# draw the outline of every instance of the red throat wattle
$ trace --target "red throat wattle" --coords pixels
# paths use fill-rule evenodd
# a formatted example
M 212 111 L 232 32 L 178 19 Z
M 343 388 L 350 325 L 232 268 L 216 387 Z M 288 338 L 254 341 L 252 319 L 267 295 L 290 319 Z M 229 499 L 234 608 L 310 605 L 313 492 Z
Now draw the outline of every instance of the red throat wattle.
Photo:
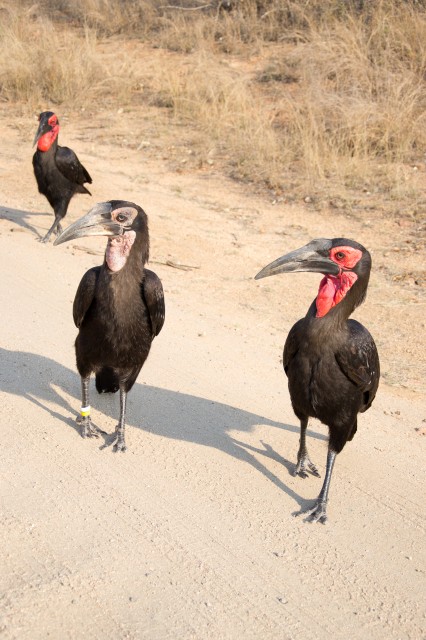
M 53 126 L 52 130 L 46 133 L 39 138 L 37 145 L 38 150 L 43 151 L 48 151 L 53 143 L 57 137 L 59 132 L 59 125 L 57 124 Z
M 318 293 L 316 300 L 316 306 L 317 310 L 316 317 L 323 317 L 335 306 L 341 301 L 357 279 L 357 275 L 353 272 L 349 271 L 343 271 L 337 276 L 327 275 L 321 280 Z

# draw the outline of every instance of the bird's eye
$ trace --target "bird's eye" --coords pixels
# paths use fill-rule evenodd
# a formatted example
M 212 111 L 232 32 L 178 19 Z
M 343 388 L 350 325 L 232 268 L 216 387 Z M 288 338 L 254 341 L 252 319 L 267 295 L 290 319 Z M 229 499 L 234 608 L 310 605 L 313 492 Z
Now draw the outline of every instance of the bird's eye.
M 335 257 L 340 260 L 344 258 L 345 257 L 345 253 L 340 251 L 338 251 L 337 253 L 336 251 Z
M 119 213 L 116 218 L 118 222 L 125 222 L 127 218 L 124 214 L 120 213 Z

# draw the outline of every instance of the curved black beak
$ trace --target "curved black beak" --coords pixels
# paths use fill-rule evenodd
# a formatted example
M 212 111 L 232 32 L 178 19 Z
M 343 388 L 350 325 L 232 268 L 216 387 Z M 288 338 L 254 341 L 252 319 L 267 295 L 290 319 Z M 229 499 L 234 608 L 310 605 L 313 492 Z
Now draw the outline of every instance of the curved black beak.
M 317 272 L 317 273 L 338 275 L 340 267 L 327 256 L 332 245 L 331 240 L 323 239 L 317 239 L 300 248 L 285 255 L 272 262 L 260 271 L 255 277 L 256 280 L 281 273 L 296 272 Z
M 65 229 L 54 241 L 54 246 L 80 237 L 93 236 L 117 236 L 123 234 L 123 228 L 116 222 L 111 219 L 112 206 L 110 202 L 102 202 L 94 206 L 87 214 Z
M 41 136 L 48 132 L 52 130 L 52 128 L 50 124 L 49 126 L 47 119 L 41 117 L 37 131 L 34 138 L 33 145 L 34 146 L 38 141 Z

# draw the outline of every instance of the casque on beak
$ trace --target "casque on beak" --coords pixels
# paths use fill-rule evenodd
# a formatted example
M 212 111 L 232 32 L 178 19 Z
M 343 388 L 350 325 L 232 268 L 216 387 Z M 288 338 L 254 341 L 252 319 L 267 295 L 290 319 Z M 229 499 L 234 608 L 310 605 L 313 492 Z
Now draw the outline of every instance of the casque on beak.
M 256 280 L 281 273 L 296 272 L 315 272 L 323 274 L 327 274 L 338 275 L 340 270 L 339 266 L 329 258 L 327 254 L 332 245 L 331 241 L 326 239 L 317 239 L 300 248 L 285 255 L 272 262 L 261 270 L 255 277 Z
M 111 219 L 112 206 L 110 202 L 102 202 L 94 206 L 87 214 L 65 229 L 55 240 L 54 245 L 57 245 L 80 237 L 93 236 L 118 236 L 123 234 L 123 227 L 115 221 Z

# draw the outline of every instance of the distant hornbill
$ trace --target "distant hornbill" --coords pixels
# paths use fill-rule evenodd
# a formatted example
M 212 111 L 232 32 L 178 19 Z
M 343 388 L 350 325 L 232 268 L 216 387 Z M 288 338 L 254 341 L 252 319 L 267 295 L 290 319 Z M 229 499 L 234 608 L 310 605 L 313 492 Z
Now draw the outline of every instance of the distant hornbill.
M 37 144 L 37 149 L 33 157 L 33 166 L 39 192 L 45 196 L 54 211 L 55 221 L 47 233 L 41 241 L 47 243 L 53 231 L 59 234 L 62 230 L 60 222 L 66 214 L 70 200 L 77 193 L 87 194 L 91 195 L 83 183 L 92 183 L 91 177 L 74 152 L 67 147 L 58 146 L 59 120 L 53 112 L 47 111 L 39 114 L 39 124 L 33 144 Z
M 79 330 L 75 344 L 77 368 L 81 376 L 82 390 L 81 424 L 83 437 L 97 437 L 101 431 L 91 423 L 89 400 L 89 381 L 92 371 L 96 376 L 96 388 L 99 393 L 120 391 L 120 416 L 113 441 L 115 451 L 125 451 L 125 418 L 127 394 L 132 387 L 149 353 L 153 339 L 158 335 L 163 326 L 165 315 L 163 287 L 157 275 L 144 267 L 149 257 L 149 238 L 147 217 L 142 208 L 131 202 L 115 200 L 99 203 L 84 216 L 66 229 L 55 239 L 55 245 L 83 236 L 109 236 L 103 264 L 86 272 L 78 287 L 73 306 L 73 319 Z
M 340 453 L 347 441 L 352 439 L 357 429 L 357 413 L 366 411 L 372 405 L 379 383 L 380 369 L 377 349 L 371 334 L 358 322 L 349 318 L 354 309 L 365 300 L 371 266 L 371 257 L 368 251 L 357 242 L 343 238 L 331 239 L 318 239 L 274 261 L 258 273 L 255 278 L 259 279 L 284 272 L 309 271 L 323 274 L 318 293 L 305 316 L 294 325 L 290 331 L 284 347 L 283 364 L 287 376 L 292 407 L 301 424 L 300 446 L 294 475 L 307 476 L 307 471 L 319 477 L 318 470 L 309 458 L 306 443 L 306 431 L 309 417 L 315 417 L 329 427 L 329 443 L 325 479 L 320 493 L 313 508 L 305 512 L 311 521 L 325 522 L 329 487 L 336 454 Z

